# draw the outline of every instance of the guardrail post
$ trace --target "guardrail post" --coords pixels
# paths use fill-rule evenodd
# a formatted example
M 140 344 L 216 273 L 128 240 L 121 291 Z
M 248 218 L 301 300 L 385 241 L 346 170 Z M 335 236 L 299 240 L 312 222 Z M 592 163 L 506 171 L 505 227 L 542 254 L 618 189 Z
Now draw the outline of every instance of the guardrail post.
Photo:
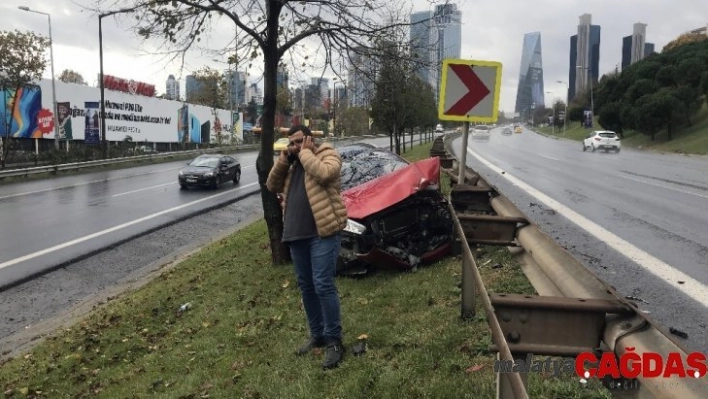
M 461 315 L 462 319 L 471 319 L 476 315 L 475 308 L 476 303 L 475 301 L 476 291 L 474 277 L 472 270 L 472 265 L 467 255 L 463 251 L 462 258 L 462 276 L 461 287 L 462 291 L 461 296 Z
M 509 377 L 512 373 L 506 372 L 499 372 L 504 369 L 500 368 L 499 370 L 494 370 L 497 372 L 496 381 L 496 399 L 516 399 Z M 522 372 L 517 373 L 520 377 L 526 391 L 528 387 L 528 373 Z M 512 353 L 514 362 L 519 359 L 523 360 L 527 359 L 525 354 Z M 501 357 L 499 353 L 497 353 L 496 362 L 501 363 Z M 511 366 L 513 367 L 513 362 Z
M 465 182 L 466 161 L 467 157 L 467 152 L 468 140 L 470 124 L 469 122 L 464 122 L 463 134 L 461 154 L 461 158 L 458 173 L 459 173 L 458 178 L 457 184 L 464 184 Z

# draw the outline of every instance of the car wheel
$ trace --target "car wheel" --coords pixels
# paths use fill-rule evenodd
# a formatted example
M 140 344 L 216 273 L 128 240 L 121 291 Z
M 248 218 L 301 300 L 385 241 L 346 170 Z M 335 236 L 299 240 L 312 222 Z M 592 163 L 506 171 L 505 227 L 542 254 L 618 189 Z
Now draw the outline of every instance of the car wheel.
M 618 148 L 616 149 L 616 153 L 620 153 L 620 150 L 622 149 Z
M 182 190 L 186 190 L 188 189 L 187 185 L 183 184 L 180 184 L 180 189 Z
M 584 142 L 583 145 L 583 152 L 586 152 L 587 150 L 587 146 L 585 146 Z
M 596 152 L 596 148 L 593 143 L 592 148 L 592 152 Z
M 240 181 L 241 173 L 238 169 L 235 173 L 233 181 L 234 184 L 238 184 Z
M 221 183 L 221 176 L 217 175 L 215 178 L 214 184 L 213 185 L 213 189 L 218 189 L 220 187 Z

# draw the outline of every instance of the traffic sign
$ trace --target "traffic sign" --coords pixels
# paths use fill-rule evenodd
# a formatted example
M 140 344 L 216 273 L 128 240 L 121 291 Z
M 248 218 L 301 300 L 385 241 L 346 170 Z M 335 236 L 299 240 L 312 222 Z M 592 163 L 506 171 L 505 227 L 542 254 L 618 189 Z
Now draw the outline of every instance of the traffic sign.
M 442 77 L 439 100 L 438 115 L 440 120 L 471 122 L 480 122 L 493 123 L 497 121 L 500 95 L 502 64 L 498 62 L 455 59 L 444 59 L 442 67 Z

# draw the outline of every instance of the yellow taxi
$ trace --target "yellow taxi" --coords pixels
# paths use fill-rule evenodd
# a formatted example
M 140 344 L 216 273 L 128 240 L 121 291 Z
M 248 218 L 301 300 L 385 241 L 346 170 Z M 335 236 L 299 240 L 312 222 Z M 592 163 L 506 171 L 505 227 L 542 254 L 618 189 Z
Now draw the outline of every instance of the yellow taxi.
M 277 155 L 281 154 L 279 153 L 286 150 L 290 141 L 288 138 L 282 138 L 280 139 L 279 139 L 274 143 L 273 148 L 274 152 L 276 152 L 276 156 Z
M 520 126 L 515 126 L 514 131 L 514 133 L 521 134 L 523 132 L 523 128 Z

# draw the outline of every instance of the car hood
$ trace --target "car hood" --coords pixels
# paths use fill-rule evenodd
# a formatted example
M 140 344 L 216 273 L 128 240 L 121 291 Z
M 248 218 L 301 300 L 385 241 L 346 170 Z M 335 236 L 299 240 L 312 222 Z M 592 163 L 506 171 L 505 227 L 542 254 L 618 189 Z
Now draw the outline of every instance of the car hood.
M 440 160 L 437 156 L 419 161 L 358 186 L 353 187 L 343 192 L 342 197 L 347 209 L 348 217 L 352 219 L 361 219 L 385 209 L 400 202 L 414 194 L 431 186 L 438 185 L 440 176 Z
M 204 167 L 187 167 L 180 170 L 185 174 L 194 174 L 198 175 L 207 173 L 212 172 L 216 169 L 212 168 Z

